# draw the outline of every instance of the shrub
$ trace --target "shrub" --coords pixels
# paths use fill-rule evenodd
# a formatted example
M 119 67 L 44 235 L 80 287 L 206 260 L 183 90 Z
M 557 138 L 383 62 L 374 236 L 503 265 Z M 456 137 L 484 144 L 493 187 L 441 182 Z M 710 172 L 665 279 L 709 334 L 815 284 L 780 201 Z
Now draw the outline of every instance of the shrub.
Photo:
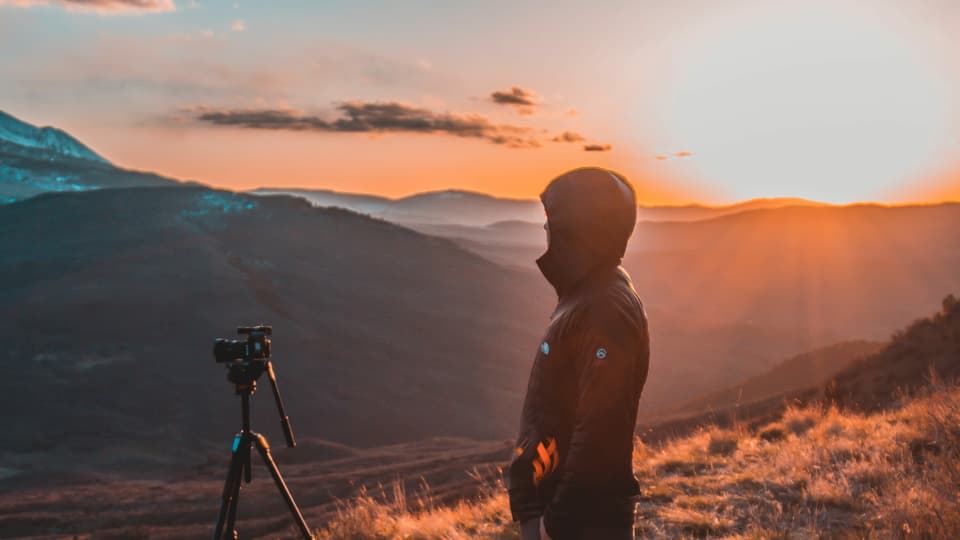
M 815 407 L 802 408 L 790 407 L 783 413 L 783 424 L 788 431 L 796 435 L 801 435 L 817 424 L 823 415 L 823 411 Z
M 732 430 L 715 430 L 711 432 L 707 449 L 708 453 L 712 455 L 722 455 L 726 456 L 735 452 L 738 446 L 739 438 L 739 434 Z
M 787 434 L 782 425 L 778 424 L 772 424 L 761 430 L 758 435 L 761 439 L 770 442 L 774 442 L 783 440 L 786 438 Z

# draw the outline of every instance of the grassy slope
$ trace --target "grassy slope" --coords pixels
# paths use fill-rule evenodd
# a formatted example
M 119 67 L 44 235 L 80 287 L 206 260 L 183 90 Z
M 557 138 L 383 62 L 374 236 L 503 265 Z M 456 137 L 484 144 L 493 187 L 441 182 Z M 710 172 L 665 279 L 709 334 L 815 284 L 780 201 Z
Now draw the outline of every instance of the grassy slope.
M 838 376 L 839 407 L 827 400 L 813 400 L 802 406 L 788 406 L 767 422 L 734 423 L 732 427 L 708 426 L 653 448 L 636 439 L 634 469 L 642 487 L 636 526 L 640 537 L 669 538 L 785 539 L 794 538 L 960 538 L 960 501 L 956 495 L 960 478 L 960 383 L 941 384 L 937 372 L 955 377 L 960 360 L 960 305 L 950 296 L 939 314 L 915 323 L 895 337 L 887 348 Z M 492 485 L 478 498 L 450 507 L 434 507 L 427 496 L 410 497 L 398 490 L 389 500 L 364 494 L 342 505 L 337 517 L 320 530 L 320 538 L 361 539 L 402 538 L 480 538 L 495 539 L 518 538 L 516 526 L 511 523 L 503 485 Z M 892 372 L 914 391 L 914 397 L 891 394 L 888 375 Z M 886 391 L 885 407 L 877 407 L 881 387 Z M 928 372 L 925 389 L 913 384 Z
M 790 539 L 794 538 L 960 538 L 960 504 L 955 495 L 960 476 L 960 385 L 939 385 L 897 410 L 865 415 L 819 406 L 789 409 L 782 419 L 754 432 L 743 429 L 708 429 L 653 450 L 638 442 L 635 451 L 635 471 L 642 484 L 643 496 L 638 508 L 637 537 L 656 538 Z M 453 538 L 517 539 L 516 526 L 510 523 L 507 498 L 501 486 L 490 486 L 485 495 L 452 507 L 433 507 L 426 496 L 409 496 L 399 491 L 386 500 L 364 494 L 342 506 L 337 518 L 318 533 L 322 539 Z

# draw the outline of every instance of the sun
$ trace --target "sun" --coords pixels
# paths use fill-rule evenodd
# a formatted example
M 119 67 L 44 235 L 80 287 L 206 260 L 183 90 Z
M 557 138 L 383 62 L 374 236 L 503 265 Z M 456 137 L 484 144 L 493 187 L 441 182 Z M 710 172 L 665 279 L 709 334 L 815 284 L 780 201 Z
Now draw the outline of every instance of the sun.
M 812 2 L 788 7 L 781 3 L 709 17 L 677 39 L 665 78 L 659 84 L 650 114 L 656 118 L 657 131 L 647 142 L 659 148 L 692 152 L 691 158 L 668 163 L 709 184 L 720 185 L 732 199 L 766 196 L 794 196 L 839 203 L 886 197 L 941 165 L 951 151 L 957 133 L 952 132 L 954 105 L 942 67 L 938 68 L 916 31 L 898 24 L 879 13 Z

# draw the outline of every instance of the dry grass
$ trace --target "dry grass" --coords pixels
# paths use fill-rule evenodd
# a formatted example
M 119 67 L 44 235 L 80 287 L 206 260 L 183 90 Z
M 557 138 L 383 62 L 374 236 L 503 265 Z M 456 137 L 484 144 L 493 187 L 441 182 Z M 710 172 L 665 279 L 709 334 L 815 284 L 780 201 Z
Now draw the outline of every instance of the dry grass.
M 638 440 L 634 452 L 635 473 L 642 486 L 636 527 L 640 538 L 717 538 L 737 540 L 829 538 L 846 539 L 960 539 L 960 386 L 934 383 L 929 391 L 898 409 L 866 416 L 821 406 L 788 409 L 780 420 L 751 432 L 738 428 L 732 430 L 708 429 L 651 449 Z M 322 531 L 321 538 L 364 539 L 409 538 L 422 540 L 468 538 L 497 539 L 518 538 L 516 527 L 511 522 L 503 485 L 488 486 L 484 496 L 449 508 L 431 508 L 429 504 L 400 502 L 407 494 L 397 494 L 394 501 L 377 501 L 365 494 L 343 506 L 340 516 Z
M 473 500 L 462 501 L 454 506 L 435 507 L 430 498 L 428 486 L 423 486 L 416 497 L 410 497 L 404 492 L 401 481 L 394 481 L 387 492 L 390 497 L 373 497 L 364 488 L 356 498 L 341 504 L 336 518 L 318 532 L 318 540 L 379 540 L 396 539 L 425 540 L 444 539 L 519 540 L 519 532 L 512 523 L 505 489 L 502 483 L 485 483 L 480 495 Z

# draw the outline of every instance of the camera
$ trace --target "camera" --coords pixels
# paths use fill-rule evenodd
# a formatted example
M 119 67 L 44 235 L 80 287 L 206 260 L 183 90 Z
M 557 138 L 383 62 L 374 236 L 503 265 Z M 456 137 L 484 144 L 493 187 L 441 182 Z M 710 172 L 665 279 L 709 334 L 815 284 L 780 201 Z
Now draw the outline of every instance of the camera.
M 272 326 L 266 325 L 237 327 L 237 334 L 247 336 L 245 340 L 234 340 L 223 338 L 215 339 L 213 351 L 217 363 L 237 362 L 246 363 L 265 360 L 271 356 L 271 341 L 269 336 L 272 335 Z

